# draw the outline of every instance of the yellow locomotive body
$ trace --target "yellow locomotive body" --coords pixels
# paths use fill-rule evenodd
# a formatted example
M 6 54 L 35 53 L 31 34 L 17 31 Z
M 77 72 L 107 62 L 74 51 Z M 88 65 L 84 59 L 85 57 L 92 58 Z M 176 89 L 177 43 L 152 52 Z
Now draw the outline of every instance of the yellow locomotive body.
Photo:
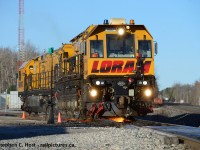
M 130 21 L 130 24 L 126 24 L 125 19 L 111 19 L 109 23 L 106 19 L 102 25 L 92 25 L 71 40 L 71 44 L 65 44 L 59 49 L 52 54 L 48 54 L 40 56 L 31 60 L 20 68 L 18 84 L 19 84 L 19 92 L 24 103 L 21 109 L 31 112 L 40 112 L 46 110 L 49 104 L 56 105 L 56 110 L 62 112 L 71 117 L 101 117 L 105 115 L 129 116 L 140 115 L 144 115 L 152 111 L 151 104 L 155 96 L 156 84 L 154 73 L 154 55 L 157 51 L 154 43 L 153 38 L 144 25 L 135 25 L 133 20 Z M 27 76 L 32 76 L 32 80 L 27 80 Z

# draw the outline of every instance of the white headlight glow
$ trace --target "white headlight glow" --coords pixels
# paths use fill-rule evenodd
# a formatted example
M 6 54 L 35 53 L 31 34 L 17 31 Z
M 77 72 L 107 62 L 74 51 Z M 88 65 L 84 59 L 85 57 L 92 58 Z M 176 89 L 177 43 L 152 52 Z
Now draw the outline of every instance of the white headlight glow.
M 143 81 L 143 85 L 147 85 L 147 81 Z
M 126 32 L 125 31 L 123 28 L 119 28 L 118 30 L 118 34 L 121 35 L 122 35 Z
M 96 81 L 96 85 L 100 85 L 100 81 Z
M 90 95 L 93 97 L 97 96 L 97 90 L 93 89 L 90 91 Z
M 149 97 L 150 96 L 152 95 L 152 90 L 148 89 L 147 88 L 144 92 L 145 96 Z

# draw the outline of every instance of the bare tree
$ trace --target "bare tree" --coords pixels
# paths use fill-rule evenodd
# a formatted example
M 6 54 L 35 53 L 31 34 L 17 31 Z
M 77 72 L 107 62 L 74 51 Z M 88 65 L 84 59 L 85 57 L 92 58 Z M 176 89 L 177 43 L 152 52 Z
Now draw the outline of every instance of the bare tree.
M 194 92 L 194 96 L 195 100 L 194 98 L 194 103 L 199 104 L 200 102 L 200 81 L 196 81 L 194 84 L 194 90 L 193 94 Z
M 16 84 L 16 79 L 15 77 L 16 69 L 17 53 L 11 50 L 11 48 L 0 48 L 0 92 L 2 92 L 9 88 L 11 85 Z
M 16 87 L 16 83 L 17 63 L 17 56 L 18 52 L 8 47 L 4 48 L 5 47 L 0 47 L 0 93 L 4 92 L 6 89 L 10 90 L 10 88 Z M 31 44 L 29 40 L 25 45 L 25 60 L 27 61 L 39 55 L 37 48 L 32 44 Z
M 39 49 L 35 46 L 29 41 L 25 43 L 25 61 L 27 61 L 39 55 L 38 50 Z

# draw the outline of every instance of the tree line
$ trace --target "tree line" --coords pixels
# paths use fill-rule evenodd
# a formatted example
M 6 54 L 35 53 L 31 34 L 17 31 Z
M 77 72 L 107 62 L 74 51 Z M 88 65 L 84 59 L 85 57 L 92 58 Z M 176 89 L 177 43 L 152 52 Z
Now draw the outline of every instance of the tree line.
M 170 102 L 187 103 L 194 105 L 200 105 L 200 80 L 196 80 L 194 84 L 185 84 L 177 83 L 175 84 L 171 87 L 165 89 L 161 91 L 160 90 L 160 94 L 164 100 L 166 100 Z
M 16 90 L 17 88 L 17 67 L 18 55 L 18 51 L 15 49 L 8 47 L 0 47 L 0 93 L 4 93 L 7 90 L 9 94 L 9 91 Z M 39 55 L 38 48 L 35 46 L 29 41 L 25 43 L 25 48 L 24 59 L 25 61 L 29 60 L 34 57 Z

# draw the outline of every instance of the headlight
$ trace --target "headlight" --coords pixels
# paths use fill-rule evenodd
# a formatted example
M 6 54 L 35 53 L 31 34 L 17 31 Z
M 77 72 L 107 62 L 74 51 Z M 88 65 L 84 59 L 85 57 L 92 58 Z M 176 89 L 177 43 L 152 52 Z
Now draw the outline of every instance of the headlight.
M 143 85 L 143 82 L 142 81 L 138 81 L 137 84 L 139 85 Z
M 94 85 L 101 86 L 105 85 L 105 81 L 98 80 L 94 82 L 96 84 Z
M 152 90 L 148 89 L 147 88 L 144 92 L 145 96 L 150 97 L 152 94 Z
M 145 85 L 145 86 L 149 84 L 148 81 L 139 80 L 138 82 L 137 80 L 137 85 L 141 85 L 139 86 Z
M 101 85 L 104 85 L 106 83 L 103 81 L 101 81 Z
M 97 90 L 93 89 L 90 91 L 90 95 L 93 97 L 97 96 Z
M 100 81 L 96 81 L 96 85 L 100 85 Z
M 147 85 L 147 81 L 143 81 L 143 85 Z
M 126 32 L 125 31 L 123 28 L 119 28 L 118 30 L 118 34 L 121 35 L 122 35 Z

